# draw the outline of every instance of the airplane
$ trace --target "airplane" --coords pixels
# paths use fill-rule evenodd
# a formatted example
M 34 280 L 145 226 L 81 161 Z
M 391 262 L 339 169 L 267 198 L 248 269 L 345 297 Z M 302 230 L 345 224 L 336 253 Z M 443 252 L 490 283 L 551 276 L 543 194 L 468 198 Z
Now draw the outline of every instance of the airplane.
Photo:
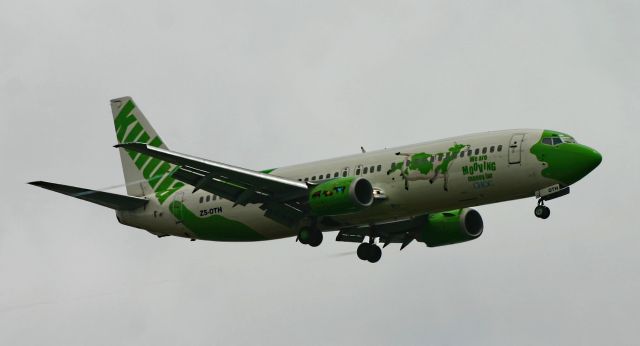
M 173 236 L 202 240 L 236 242 L 257 241 L 296 237 L 297 242 L 314 247 L 321 245 L 325 232 L 337 232 L 336 241 L 359 243 L 356 254 L 362 261 L 374 263 L 380 260 L 383 248 L 392 243 L 400 244 L 401 251 L 414 240 L 432 248 L 475 240 L 482 235 L 484 227 L 482 216 L 472 207 L 534 196 L 537 200 L 533 215 L 541 219 L 549 218 L 551 212 L 545 202 L 569 194 L 571 185 L 583 178 L 602 162 L 601 154 L 565 133 L 550 130 L 520 129 L 480 133 L 374 151 L 365 150 L 353 155 L 285 167 L 263 170 L 252 170 L 171 151 L 153 128 L 131 97 L 121 97 L 111 101 L 119 153 L 124 174 L 127 195 L 40 181 L 29 182 L 34 185 L 113 209 L 119 223 L 145 230 L 158 237 Z

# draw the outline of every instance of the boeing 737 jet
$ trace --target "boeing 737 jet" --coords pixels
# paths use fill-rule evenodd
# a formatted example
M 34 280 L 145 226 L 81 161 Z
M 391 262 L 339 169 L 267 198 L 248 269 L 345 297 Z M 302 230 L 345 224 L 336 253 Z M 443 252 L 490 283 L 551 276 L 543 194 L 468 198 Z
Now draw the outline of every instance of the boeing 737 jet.
M 533 215 L 544 220 L 550 216 L 546 201 L 568 194 L 571 185 L 584 177 L 601 163 L 602 157 L 596 150 L 579 143 L 570 135 L 552 130 L 520 129 L 473 134 L 375 151 L 308 163 L 260 171 L 238 167 L 171 151 L 129 96 L 111 100 L 117 140 L 128 196 L 40 181 L 31 184 L 114 209 L 119 223 L 145 230 L 159 237 L 172 236 L 215 241 L 257 241 L 293 237 L 300 243 L 314 247 L 320 245 L 326 232 L 337 231 L 336 241 L 359 243 L 357 254 L 360 259 L 374 263 L 381 259 L 382 248 L 398 242 L 401 250 L 414 240 L 432 247 L 461 243 L 478 238 L 483 233 L 483 219 L 473 206 L 531 197 L 538 199 Z

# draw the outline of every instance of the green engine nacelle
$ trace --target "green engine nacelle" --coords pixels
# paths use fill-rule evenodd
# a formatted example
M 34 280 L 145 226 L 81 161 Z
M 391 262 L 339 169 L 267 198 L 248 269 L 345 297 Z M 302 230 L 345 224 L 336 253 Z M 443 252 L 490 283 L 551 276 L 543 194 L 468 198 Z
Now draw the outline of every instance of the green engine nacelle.
M 352 213 L 372 205 L 374 199 L 373 194 L 373 187 L 369 181 L 360 177 L 345 177 L 331 180 L 320 184 L 312 188 L 310 192 L 309 203 L 310 208 L 313 214 L 320 216 L 337 215 Z
M 464 242 L 478 238 L 483 233 L 483 220 L 479 213 L 473 209 L 466 208 L 457 210 L 438 213 L 428 215 L 428 221 L 426 226 L 419 235 L 419 240 L 425 243 L 429 247 L 434 247 Z

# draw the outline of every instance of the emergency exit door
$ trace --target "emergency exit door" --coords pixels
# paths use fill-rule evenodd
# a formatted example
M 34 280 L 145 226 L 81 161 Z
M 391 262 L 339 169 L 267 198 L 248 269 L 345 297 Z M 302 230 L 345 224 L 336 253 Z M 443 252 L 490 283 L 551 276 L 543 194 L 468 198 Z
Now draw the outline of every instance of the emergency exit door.
M 512 136 L 509 146 L 509 151 L 508 155 L 510 164 L 517 164 L 521 162 L 521 154 L 522 144 L 525 134 L 517 134 Z

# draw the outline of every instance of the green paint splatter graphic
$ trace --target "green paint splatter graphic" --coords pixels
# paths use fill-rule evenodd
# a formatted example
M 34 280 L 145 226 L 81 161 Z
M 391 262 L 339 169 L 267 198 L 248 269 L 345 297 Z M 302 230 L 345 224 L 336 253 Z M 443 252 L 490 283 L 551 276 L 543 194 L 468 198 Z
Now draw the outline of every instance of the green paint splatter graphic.
M 443 189 L 448 192 L 449 168 L 453 161 L 458 157 L 460 152 L 469 145 L 455 144 L 450 147 L 446 153 L 442 153 L 432 154 L 423 152 L 414 154 L 408 153 L 397 153 L 397 155 L 406 157 L 403 161 L 392 163 L 391 167 L 386 173 L 390 175 L 395 172 L 399 172 L 405 183 L 405 190 L 409 188 L 408 181 L 427 180 L 432 184 L 441 174 L 444 178 L 444 184 Z
M 241 222 L 228 219 L 221 215 L 213 215 L 205 217 L 199 217 L 192 213 L 183 203 L 174 200 L 170 205 L 170 210 L 172 214 L 176 219 L 181 220 L 185 227 L 195 234 L 200 239 L 218 241 L 252 241 L 265 240 L 266 238 Z

